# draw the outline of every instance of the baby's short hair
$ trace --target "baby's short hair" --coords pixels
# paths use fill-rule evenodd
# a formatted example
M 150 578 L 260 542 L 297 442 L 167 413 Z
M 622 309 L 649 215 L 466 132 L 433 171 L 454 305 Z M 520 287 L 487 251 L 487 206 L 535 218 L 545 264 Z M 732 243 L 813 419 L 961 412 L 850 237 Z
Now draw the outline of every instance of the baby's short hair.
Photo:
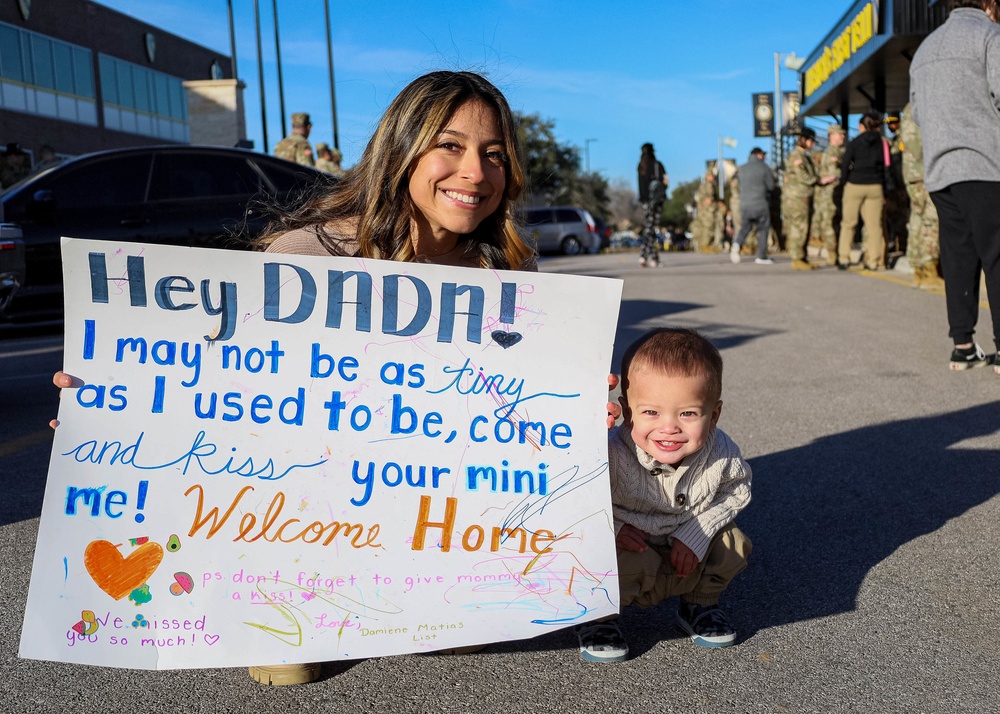
M 646 367 L 668 374 L 688 376 L 704 376 L 707 382 L 709 401 L 716 401 L 721 397 L 723 365 L 720 353 L 712 343 L 694 330 L 683 328 L 659 328 L 650 331 L 640 337 L 627 348 L 622 360 L 622 393 L 627 398 L 630 370 L 634 367 Z

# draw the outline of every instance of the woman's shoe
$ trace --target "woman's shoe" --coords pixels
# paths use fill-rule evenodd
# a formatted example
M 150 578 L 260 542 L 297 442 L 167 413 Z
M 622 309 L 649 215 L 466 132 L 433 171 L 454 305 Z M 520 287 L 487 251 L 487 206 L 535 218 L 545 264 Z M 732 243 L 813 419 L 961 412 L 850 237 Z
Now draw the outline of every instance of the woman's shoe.
M 319 679 L 321 672 L 321 663 L 305 663 L 303 664 L 290 664 L 263 666 L 255 666 L 249 667 L 249 673 L 252 678 L 259 683 L 271 686 L 284 686 L 307 683 Z

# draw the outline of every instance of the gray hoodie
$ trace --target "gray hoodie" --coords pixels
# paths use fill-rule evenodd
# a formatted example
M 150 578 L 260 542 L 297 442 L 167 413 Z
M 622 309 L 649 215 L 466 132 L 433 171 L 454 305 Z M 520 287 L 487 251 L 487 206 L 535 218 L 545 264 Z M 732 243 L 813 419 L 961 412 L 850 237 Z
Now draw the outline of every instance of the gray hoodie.
M 925 183 L 928 191 L 936 191 L 962 181 L 1000 181 L 1000 25 L 993 23 L 984 11 L 972 8 L 955 8 L 945 23 L 926 38 L 917 50 L 910 67 L 910 97 L 913 117 L 921 129 L 924 151 Z

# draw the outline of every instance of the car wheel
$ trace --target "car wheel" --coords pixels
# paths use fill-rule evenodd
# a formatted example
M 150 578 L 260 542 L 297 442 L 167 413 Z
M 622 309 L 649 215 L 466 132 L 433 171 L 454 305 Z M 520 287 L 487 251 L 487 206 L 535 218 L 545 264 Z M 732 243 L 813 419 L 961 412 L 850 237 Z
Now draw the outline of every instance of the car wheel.
M 565 255 L 576 255 L 580 254 L 582 250 L 582 246 L 579 240 L 574 236 L 568 236 L 562 241 L 561 246 L 562 253 Z

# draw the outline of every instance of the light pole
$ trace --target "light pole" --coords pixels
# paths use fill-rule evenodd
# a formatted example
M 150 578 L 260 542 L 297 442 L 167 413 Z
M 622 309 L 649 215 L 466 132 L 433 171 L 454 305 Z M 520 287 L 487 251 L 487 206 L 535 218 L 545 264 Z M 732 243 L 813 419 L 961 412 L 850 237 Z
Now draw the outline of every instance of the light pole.
M 599 140 L 595 138 L 589 138 L 585 140 L 585 161 L 586 171 L 589 175 L 590 171 L 590 156 L 589 147 L 590 143 L 596 142 Z
M 733 138 L 719 135 L 718 144 L 718 158 L 717 171 L 718 195 L 720 200 L 724 200 L 724 171 L 723 144 L 731 148 L 736 148 L 737 144 L 737 140 Z
M 334 70 L 330 19 L 329 0 L 324 0 L 327 48 L 328 69 L 330 85 L 331 109 L 332 117 L 333 139 L 334 147 L 339 150 L 339 141 L 334 79 Z
M 774 52 L 774 59 L 775 88 L 776 128 L 775 135 L 778 147 L 776 152 L 777 166 L 780 172 L 784 159 L 784 146 L 782 132 L 784 128 L 783 105 L 780 76 L 781 70 L 781 61 L 784 57 L 784 66 L 790 70 L 798 72 L 807 59 L 799 57 L 794 52 L 788 53 Z

